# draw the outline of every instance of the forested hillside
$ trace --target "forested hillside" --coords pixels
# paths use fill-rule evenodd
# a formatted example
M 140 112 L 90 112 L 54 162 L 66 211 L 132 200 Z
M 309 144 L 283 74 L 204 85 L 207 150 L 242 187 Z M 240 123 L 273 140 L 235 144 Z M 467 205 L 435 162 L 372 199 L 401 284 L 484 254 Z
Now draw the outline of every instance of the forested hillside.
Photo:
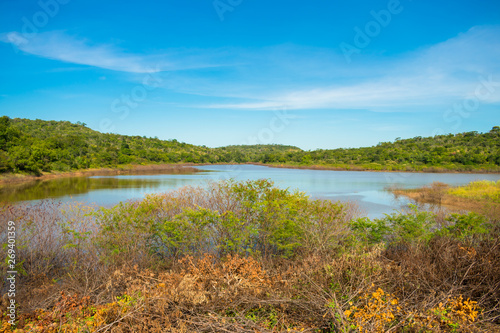
M 211 159 L 211 149 L 178 142 L 174 140 L 168 141 L 137 136 L 127 136 L 115 134 L 104 134 L 88 128 L 83 124 L 75 124 L 65 121 L 50 121 L 19 119 L 10 119 L 3 116 L 0 120 L 0 171 L 40 173 L 42 171 L 65 171 L 90 168 L 111 167 L 123 164 L 145 163 L 210 162 L 217 162 Z
M 65 121 L 51 121 L 20 119 L 11 119 L 5 116 L 0 118 L 0 172 L 25 173 L 39 174 L 45 172 L 107 167 L 130 164 L 167 163 L 243 163 L 247 162 L 301 166 L 309 166 L 313 165 L 351 169 L 392 170 L 453 170 L 464 171 L 471 170 L 500 171 L 500 129 L 497 125 L 488 133 L 469 132 L 424 138 L 420 137 L 381 143 L 373 147 L 326 150 L 304 151 L 295 146 L 273 145 L 231 146 L 215 148 L 193 145 L 172 140 L 102 133 L 92 130 L 82 123 L 75 124 Z
M 468 132 L 456 134 L 439 135 L 432 137 L 418 137 L 407 139 L 397 139 L 393 142 L 384 142 L 372 147 L 326 150 L 320 150 L 296 153 L 289 161 L 298 164 L 317 164 L 341 166 L 358 166 L 369 169 L 382 170 L 457 170 L 499 170 L 500 160 L 500 127 L 495 126 L 488 133 Z
M 295 154 L 303 151 L 296 146 L 282 145 L 273 144 L 275 145 L 233 145 L 224 147 L 216 148 L 217 154 L 226 157 L 225 160 L 231 159 L 229 160 L 237 163 L 248 162 L 262 162 L 260 163 L 279 162 L 290 160 Z

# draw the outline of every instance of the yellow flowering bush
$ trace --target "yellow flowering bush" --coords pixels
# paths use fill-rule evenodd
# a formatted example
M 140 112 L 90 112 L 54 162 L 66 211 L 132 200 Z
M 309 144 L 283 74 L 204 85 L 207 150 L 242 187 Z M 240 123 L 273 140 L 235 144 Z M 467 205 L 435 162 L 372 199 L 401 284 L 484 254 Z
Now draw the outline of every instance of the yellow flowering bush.
M 353 305 L 343 313 L 350 323 L 352 328 L 357 329 L 360 333 L 365 332 L 384 332 L 392 327 L 397 326 L 419 332 L 424 331 L 452 331 L 465 328 L 477 320 L 480 312 L 476 302 L 469 299 L 464 300 L 462 295 L 449 299 L 445 302 L 441 302 L 438 306 L 430 309 L 417 311 L 412 310 L 408 311 L 400 304 L 399 299 L 392 294 L 385 292 L 382 288 L 378 288 L 374 291 L 369 291 L 359 299 L 359 305 Z
M 360 298 L 361 304 L 357 306 L 351 306 L 349 310 L 345 311 L 344 314 L 349 321 L 351 321 L 360 332 L 381 332 L 385 331 L 385 328 L 392 326 L 397 317 L 401 315 L 402 311 L 399 305 L 398 299 L 391 294 L 385 292 L 380 287 L 374 291 L 367 293 Z
M 465 301 L 461 295 L 459 296 L 440 303 L 435 307 L 422 314 L 420 313 L 410 312 L 407 326 L 419 331 L 423 330 L 442 331 L 454 331 L 460 328 L 463 329 L 474 322 L 475 322 L 479 315 L 480 310 L 477 306 L 477 302 L 467 299 Z

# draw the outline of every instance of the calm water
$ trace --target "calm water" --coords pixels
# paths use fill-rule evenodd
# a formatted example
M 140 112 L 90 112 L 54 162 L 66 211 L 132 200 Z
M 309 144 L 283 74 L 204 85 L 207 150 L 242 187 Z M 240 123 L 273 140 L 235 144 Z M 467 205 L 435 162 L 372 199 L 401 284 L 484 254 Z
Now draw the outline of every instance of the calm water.
M 305 192 L 314 198 L 320 198 L 345 201 L 356 201 L 368 217 L 378 217 L 400 208 L 407 202 L 395 200 L 394 196 L 383 189 L 392 186 L 399 186 L 405 188 L 415 188 L 438 181 L 453 185 L 460 185 L 477 180 L 500 180 L 500 175 L 486 174 L 437 174 L 336 171 L 275 168 L 250 165 L 240 165 L 234 166 L 216 165 L 196 167 L 203 172 L 187 174 L 127 175 L 62 178 L 9 187 L 0 190 L 0 200 L 21 201 L 35 201 L 47 198 L 55 198 L 62 201 L 77 201 L 105 206 L 112 205 L 122 201 L 142 198 L 145 194 L 172 190 L 187 185 L 205 185 L 208 181 L 233 178 L 237 180 L 252 180 L 266 178 L 273 180 L 278 187 L 296 189 Z

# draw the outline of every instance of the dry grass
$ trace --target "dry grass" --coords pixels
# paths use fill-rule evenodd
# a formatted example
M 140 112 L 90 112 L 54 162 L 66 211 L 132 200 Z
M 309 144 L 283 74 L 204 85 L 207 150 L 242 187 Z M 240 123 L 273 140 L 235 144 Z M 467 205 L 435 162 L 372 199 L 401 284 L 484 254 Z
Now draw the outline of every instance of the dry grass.
M 110 299 L 103 303 L 73 291 L 54 292 L 51 304 L 42 309 L 24 314 L 19 327 L 21 332 L 93 332 L 97 331 L 130 332 L 323 332 L 349 331 L 353 327 L 370 332 L 400 331 L 404 328 L 411 332 L 434 325 L 432 331 L 450 331 L 456 326 L 467 332 L 496 329 L 499 315 L 498 268 L 498 245 L 487 253 L 481 249 L 473 251 L 456 244 L 438 243 L 422 254 L 414 248 L 403 256 L 376 248 L 364 256 L 355 256 L 351 253 L 329 258 L 314 256 L 304 257 L 300 262 L 283 260 L 260 262 L 250 258 L 231 256 L 218 259 L 208 254 L 199 258 L 187 257 L 177 262 L 168 270 L 140 269 L 136 266 L 116 268 L 101 282 Z M 457 245 L 442 255 L 436 256 L 435 249 Z M 447 317 L 439 316 L 436 311 L 447 312 Z M 487 259 L 479 259 L 478 254 L 485 254 Z
M 494 182 L 482 181 L 480 182 L 473 182 L 465 186 L 457 187 L 451 187 L 445 183 L 435 182 L 428 186 L 416 189 L 391 189 L 391 191 L 396 197 L 403 196 L 410 198 L 415 204 L 427 204 L 436 210 L 443 206 L 451 211 L 463 212 L 464 211 L 472 211 L 489 217 L 500 222 L 500 204 L 498 201 L 500 190 L 500 182 Z
M 0 207 L 2 221 L 14 220 L 19 227 L 19 255 L 25 260 L 22 266 L 27 274 L 20 277 L 18 296 L 20 320 L 17 326 L 18 332 L 353 332 L 384 332 L 459 331 L 463 332 L 498 331 L 500 324 L 500 230 L 494 223 L 491 232 L 458 239 L 446 234 L 424 241 L 383 243 L 368 245 L 353 241 L 353 235 L 344 223 L 353 217 L 349 208 L 341 214 L 328 203 L 309 201 L 296 210 L 284 205 L 300 220 L 306 216 L 315 223 L 306 225 L 302 246 L 291 256 L 248 253 L 203 252 L 203 246 L 190 254 L 182 253 L 170 257 L 153 253 L 147 249 L 152 245 L 148 228 L 143 228 L 147 221 L 162 221 L 175 218 L 187 208 L 202 207 L 218 211 L 221 217 L 233 212 L 255 220 L 266 216 L 229 195 L 226 187 L 213 185 L 207 189 L 189 188 L 148 198 L 144 201 L 116 208 L 113 214 L 95 214 L 93 208 L 80 205 L 65 206 L 49 201 L 34 206 L 6 204 Z M 11 328 L 1 316 L 0 332 L 9 332 Z M 118 228 L 109 228 L 111 222 L 117 223 Z

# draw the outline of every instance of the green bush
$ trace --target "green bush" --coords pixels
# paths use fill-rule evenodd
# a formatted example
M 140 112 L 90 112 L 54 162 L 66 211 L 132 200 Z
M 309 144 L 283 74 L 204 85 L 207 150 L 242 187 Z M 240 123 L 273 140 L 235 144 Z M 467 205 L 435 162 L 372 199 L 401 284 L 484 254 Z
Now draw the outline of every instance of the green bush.
M 451 224 L 444 228 L 440 234 L 447 233 L 458 239 L 464 239 L 469 238 L 475 235 L 485 234 L 489 232 L 491 228 L 491 226 L 485 217 L 473 212 L 466 214 L 452 214 L 446 218 L 447 222 Z
M 433 231 L 436 227 L 436 216 L 432 213 L 418 210 L 417 206 L 411 205 L 409 213 L 398 213 L 386 214 L 384 218 L 370 220 L 369 218 L 365 217 L 351 221 L 350 225 L 352 230 L 357 238 L 364 243 L 371 244 L 376 244 L 384 241 L 391 243 L 400 242 L 425 241 L 430 239 L 433 235 Z
M 290 257 L 301 251 L 313 252 L 333 250 L 349 231 L 347 225 L 347 206 L 339 203 L 319 200 L 310 200 L 305 194 L 275 187 L 271 181 L 263 180 L 236 182 L 231 180 L 212 184 L 205 188 L 184 188 L 170 193 L 149 195 L 144 200 L 133 203 L 123 203 L 112 208 L 102 208 L 96 214 L 96 220 L 100 226 L 102 247 L 112 255 L 118 254 L 136 255 L 140 253 L 173 258 L 189 254 L 196 255 L 208 252 L 214 252 L 221 256 L 229 254 L 276 256 Z
M 351 221 L 350 226 L 353 231 L 355 237 L 364 243 L 369 244 L 376 244 L 382 242 L 391 231 L 391 229 L 386 223 L 386 219 L 377 219 L 371 220 L 367 217 L 363 217 Z
M 406 214 L 399 214 L 395 213 L 386 216 L 386 224 L 390 225 L 392 229 L 391 236 L 391 241 L 396 242 L 403 241 L 407 242 L 423 240 L 429 240 L 432 236 L 433 231 L 436 227 L 436 215 L 432 213 L 424 211 L 419 211 L 417 207 L 411 204 L 411 212 Z

